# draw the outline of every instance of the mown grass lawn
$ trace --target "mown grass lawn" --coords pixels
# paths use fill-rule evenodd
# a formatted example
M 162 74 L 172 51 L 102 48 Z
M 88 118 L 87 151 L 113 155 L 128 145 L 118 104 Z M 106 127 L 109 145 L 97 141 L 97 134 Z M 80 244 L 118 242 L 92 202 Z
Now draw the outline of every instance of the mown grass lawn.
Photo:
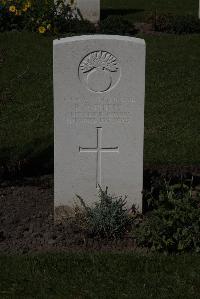
M 169 13 L 179 15 L 184 15 L 191 14 L 198 17 L 198 4 L 199 6 L 198 0 L 181 0 L 183 1 L 177 0 L 139 0 L 101 0 L 102 17 L 105 14 L 121 14 L 125 15 L 129 19 L 141 21 L 150 15 L 155 13 L 155 9 L 159 13 Z
M 163 35 L 159 36 L 140 36 L 145 39 L 147 46 L 146 83 L 145 131 L 144 154 L 144 162 L 158 164 L 199 164 L 200 159 L 199 155 L 200 143 L 199 133 L 200 129 L 199 114 L 200 116 L 200 86 L 199 82 L 200 70 L 199 66 L 200 60 L 200 35 L 187 35 L 183 36 L 169 35 Z
M 147 298 L 170 299 L 182 298 L 189 299 L 195 299 L 200 298 L 200 257 L 196 255 L 169 256 L 153 255 L 142 256 L 141 254 L 123 253 L 61 253 L 59 254 L 45 254 L 25 256 L 0 256 L 0 298 L 20 298 L 55 299 L 78 298 L 132 298 L 143 299 Z
M 0 76 L 1 86 L 1 97 L 5 99 L 0 102 L 0 115 L 1 119 L 0 126 L 0 158 L 2 163 L 6 161 L 11 163 L 25 159 L 29 159 L 44 160 L 49 161 L 53 159 L 53 94 L 52 71 L 52 38 L 44 37 L 37 34 L 12 32 L 14 33 L 8 33 L 0 34 L 0 51 L 2 59 Z
M 199 152 L 200 144 L 199 134 L 200 130 L 199 116 L 200 112 L 200 90 L 199 86 L 200 70 L 200 35 L 163 35 L 157 36 L 139 35 L 146 40 L 147 48 L 145 116 L 144 163 L 161 165 L 166 164 L 178 165 L 199 164 L 200 160 Z M 0 108 L 0 162 L 8 164 L 25 160 L 32 160 L 38 163 L 39 167 L 46 165 L 52 169 L 53 161 L 53 94 L 52 71 L 52 38 L 29 33 L 21 33 L 13 32 L 0 34 L 0 53 L 1 57 L 0 68 L 1 95 Z

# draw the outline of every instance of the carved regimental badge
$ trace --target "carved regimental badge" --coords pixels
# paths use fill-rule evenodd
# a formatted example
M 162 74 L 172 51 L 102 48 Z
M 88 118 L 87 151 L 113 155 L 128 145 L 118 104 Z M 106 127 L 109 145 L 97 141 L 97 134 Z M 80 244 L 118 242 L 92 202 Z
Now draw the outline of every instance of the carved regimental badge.
M 110 53 L 106 51 L 96 51 L 87 55 L 81 62 L 79 66 L 79 77 L 82 83 L 86 86 L 88 90 L 95 92 L 102 93 L 108 91 L 115 86 L 116 86 L 120 79 L 120 66 L 118 61 L 116 57 Z

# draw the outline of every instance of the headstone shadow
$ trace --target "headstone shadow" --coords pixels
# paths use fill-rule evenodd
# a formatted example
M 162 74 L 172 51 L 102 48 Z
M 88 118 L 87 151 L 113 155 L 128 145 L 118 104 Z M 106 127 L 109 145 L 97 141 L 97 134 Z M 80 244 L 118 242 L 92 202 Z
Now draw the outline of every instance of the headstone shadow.
M 143 9 L 117 9 L 110 8 L 106 9 L 101 9 L 101 20 L 102 20 L 112 15 L 113 16 L 117 15 L 124 16 L 126 15 L 139 13 L 146 11 Z
M 0 153 L 0 182 L 6 180 L 12 180 L 17 178 L 19 179 L 23 177 L 30 176 L 39 176 L 44 175 L 49 173 L 53 173 L 53 142 L 51 143 L 50 137 L 47 137 L 42 140 L 38 139 L 33 140 L 30 144 L 26 145 L 26 151 L 24 151 L 23 156 L 16 158 L 11 156 L 15 153 L 15 149 L 11 147 L 7 147 L 1 148 Z M 45 144 L 45 146 L 41 147 L 41 144 Z

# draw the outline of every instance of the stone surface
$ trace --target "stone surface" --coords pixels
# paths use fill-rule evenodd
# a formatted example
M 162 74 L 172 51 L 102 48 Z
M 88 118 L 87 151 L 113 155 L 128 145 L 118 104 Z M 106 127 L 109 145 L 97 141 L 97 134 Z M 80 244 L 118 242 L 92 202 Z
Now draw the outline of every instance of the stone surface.
M 200 20 L 200 0 L 199 1 L 199 9 L 198 14 Z
M 88 20 L 94 23 L 98 23 L 100 20 L 100 0 L 77 0 L 77 6 L 80 11 L 81 14 L 83 18 Z
M 66 38 L 54 41 L 54 135 L 55 141 L 54 154 L 55 164 L 54 173 L 55 207 L 63 205 L 71 206 L 76 198 L 75 194 L 82 196 L 87 204 L 92 204 L 97 198 L 98 184 L 104 188 L 108 185 L 108 191 L 116 195 L 128 195 L 127 202 L 127 208 L 131 207 L 133 203 L 141 210 L 142 206 L 143 164 L 144 103 L 145 79 L 145 44 L 143 40 L 129 37 L 102 35 L 94 35 L 92 36 L 82 36 Z
M 70 5 L 74 11 L 74 13 L 78 18 L 77 10 L 77 8 L 80 13 L 80 14 L 83 18 L 84 19 L 88 20 L 93 23 L 98 23 L 100 20 L 100 0 L 65 0 L 65 3 Z M 56 3 L 57 0 L 55 0 Z

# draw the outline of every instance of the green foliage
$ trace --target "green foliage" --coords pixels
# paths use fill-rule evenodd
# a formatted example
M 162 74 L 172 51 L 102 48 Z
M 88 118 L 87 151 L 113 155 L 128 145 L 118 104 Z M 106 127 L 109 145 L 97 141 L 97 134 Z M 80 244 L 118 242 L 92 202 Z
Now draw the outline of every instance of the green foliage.
M 83 34 L 86 33 L 93 33 L 96 31 L 95 27 L 92 23 L 88 21 L 83 19 L 78 9 L 76 9 L 65 4 L 66 2 L 63 3 L 63 0 L 59 0 L 58 2 L 57 0 L 54 10 L 57 12 L 54 15 L 53 21 L 54 25 L 54 32 L 57 33 L 68 33 L 66 32 Z
M 178 16 L 167 14 L 163 15 L 155 15 L 153 19 L 153 27 L 155 31 L 170 33 L 181 34 L 183 34 L 200 33 L 200 20 L 191 15 L 182 16 Z
M 80 15 L 77 9 L 73 7 L 68 4 L 63 0 L 52 1 L 50 0 L 10 0 L 6 1 L 2 1 L 2 3 L 0 6 L 0 12 L 1 16 L 0 21 L 0 31 L 21 30 L 35 31 L 44 34 L 51 33 L 55 34 L 71 32 L 93 32 L 94 30 L 91 24 L 86 21 L 82 20 Z
M 78 195 L 77 196 L 80 202 L 86 213 L 87 222 L 88 226 L 88 231 L 91 236 L 104 239 L 104 238 L 109 239 L 115 239 L 123 237 L 129 226 L 132 220 L 128 214 L 127 210 L 123 208 L 126 203 L 126 198 L 118 197 L 120 198 L 114 197 L 108 194 L 108 187 L 104 192 L 99 186 L 99 196 L 100 202 L 95 202 L 95 207 L 91 208 L 86 206 L 83 199 Z
M 136 239 L 137 245 L 150 248 L 151 250 L 170 253 L 173 252 L 180 252 L 193 251 L 200 252 L 200 198 L 198 194 L 193 197 L 192 187 L 183 183 L 183 181 L 179 184 L 171 185 L 165 179 L 160 182 L 158 197 L 152 196 L 154 190 L 152 189 L 150 193 L 146 195 L 149 206 L 154 209 L 149 212 L 141 223 L 136 227 L 134 232 Z
M 121 16 L 112 16 L 112 15 L 108 17 L 100 22 L 100 32 L 104 34 L 115 34 L 124 35 L 135 34 L 137 31 L 134 26 L 133 24 L 132 24 L 127 20 Z
M 26 16 L 29 12 L 29 8 L 30 10 L 29 4 L 30 2 L 23 0 L 14 2 L 10 0 L 6 1 L 6 0 L 0 2 L 0 32 L 2 32 L 8 30 L 12 30 L 16 29 L 21 30 L 25 25 Z
M 81 34 L 91 34 L 96 32 L 96 29 L 94 25 L 90 22 L 86 20 L 81 20 L 74 18 L 75 19 L 71 19 L 65 20 L 64 18 L 62 22 L 59 18 L 55 21 L 56 34 L 62 33 L 66 33 L 66 32 L 74 34 L 76 33 Z
M 44 34 L 51 33 L 55 34 L 66 33 L 93 33 L 97 31 L 94 25 L 88 21 L 83 19 L 80 12 L 76 6 L 71 6 L 63 0 L 52 1 L 50 0 L 9 0 L 7 1 L 2 1 L 0 8 L 0 12 L 1 16 L 0 21 L 0 30 L 1 32 L 13 30 L 26 30 L 34 32 L 35 31 Z M 100 22 L 100 30 L 102 33 L 113 34 L 127 34 L 130 32 L 135 32 L 134 26 L 130 22 L 119 16 L 111 16 Z

